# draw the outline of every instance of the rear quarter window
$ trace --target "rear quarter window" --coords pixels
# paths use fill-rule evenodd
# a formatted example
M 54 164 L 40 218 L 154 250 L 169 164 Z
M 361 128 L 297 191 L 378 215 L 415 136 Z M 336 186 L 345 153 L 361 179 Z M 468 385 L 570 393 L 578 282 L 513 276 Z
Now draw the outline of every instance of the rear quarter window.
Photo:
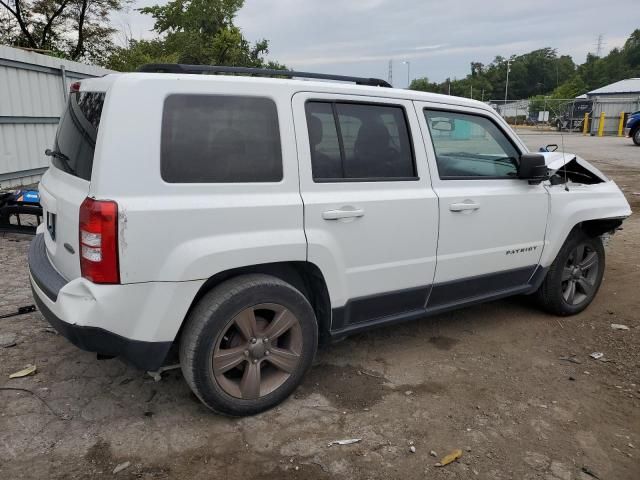
M 280 136 L 277 111 L 274 101 L 268 98 L 239 96 L 174 94 L 167 97 L 164 104 L 161 140 L 161 175 L 164 181 L 171 183 L 222 183 L 279 182 L 283 175 Z

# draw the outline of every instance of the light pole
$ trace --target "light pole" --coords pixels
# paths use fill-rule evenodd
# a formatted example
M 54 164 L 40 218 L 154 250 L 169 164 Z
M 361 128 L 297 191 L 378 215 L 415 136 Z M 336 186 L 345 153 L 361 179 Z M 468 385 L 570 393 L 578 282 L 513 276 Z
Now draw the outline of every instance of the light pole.
M 508 86 L 509 80 L 510 64 L 510 60 L 508 60 L 507 63 L 506 81 L 505 92 L 505 101 L 504 103 L 506 109 L 507 98 L 508 96 Z
M 407 65 L 407 90 L 410 86 L 410 61 L 403 61 L 402 63 Z

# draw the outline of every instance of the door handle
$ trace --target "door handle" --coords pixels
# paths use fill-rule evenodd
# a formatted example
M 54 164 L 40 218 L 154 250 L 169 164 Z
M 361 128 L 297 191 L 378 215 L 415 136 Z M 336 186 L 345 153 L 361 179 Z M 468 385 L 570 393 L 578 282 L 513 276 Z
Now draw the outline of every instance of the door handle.
M 345 207 L 335 210 L 329 210 L 322 213 L 322 218 L 326 220 L 336 220 L 352 218 L 356 218 L 364 216 L 364 210 L 351 207 Z
M 469 211 L 474 211 L 480 209 L 480 204 L 469 200 L 460 203 L 456 203 L 450 204 L 450 211 L 454 212 Z

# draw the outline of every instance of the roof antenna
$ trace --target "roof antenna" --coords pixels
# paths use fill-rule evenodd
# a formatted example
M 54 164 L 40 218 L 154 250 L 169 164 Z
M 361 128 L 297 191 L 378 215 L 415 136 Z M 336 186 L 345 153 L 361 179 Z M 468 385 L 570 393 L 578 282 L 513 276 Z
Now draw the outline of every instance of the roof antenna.
M 561 140 L 561 144 L 563 159 L 564 181 L 565 191 L 569 192 L 568 183 L 567 172 L 567 168 L 565 156 L 564 139 L 563 131 L 561 125 L 560 132 Z

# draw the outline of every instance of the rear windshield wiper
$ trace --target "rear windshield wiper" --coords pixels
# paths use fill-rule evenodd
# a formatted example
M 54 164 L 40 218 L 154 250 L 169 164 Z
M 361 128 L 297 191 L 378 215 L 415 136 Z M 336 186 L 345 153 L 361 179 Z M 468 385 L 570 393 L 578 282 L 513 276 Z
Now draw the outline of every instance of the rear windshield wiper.
M 46 149 L 44 153 L 48 156 L 62 160 L 68 172 L 72 172 L 73 170 L 70 164 L 70 160 L 68 156 L 61 152 L 56 150 Z

